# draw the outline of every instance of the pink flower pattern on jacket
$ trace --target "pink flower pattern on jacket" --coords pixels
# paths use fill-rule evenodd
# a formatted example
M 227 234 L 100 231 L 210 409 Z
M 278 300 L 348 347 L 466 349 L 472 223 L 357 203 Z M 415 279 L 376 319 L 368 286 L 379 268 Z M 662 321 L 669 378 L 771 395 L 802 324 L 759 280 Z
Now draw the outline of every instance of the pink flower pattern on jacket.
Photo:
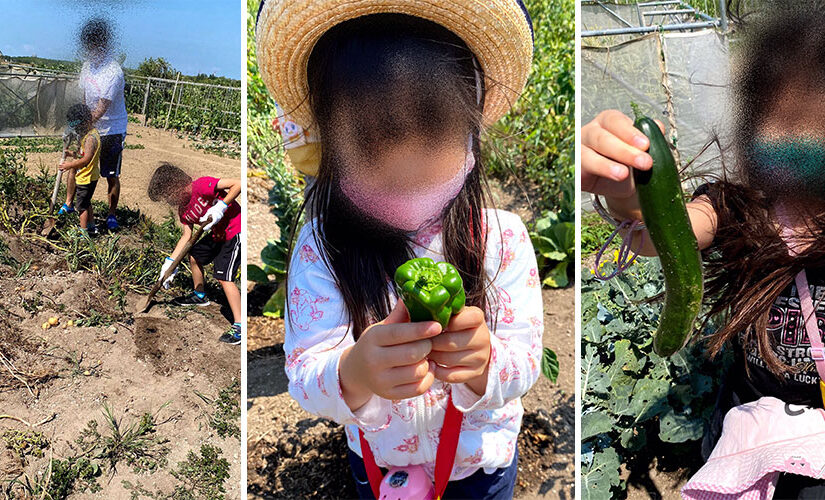
M 303 330 L 308 330 L 311 324 L 323 318 L 324 311 L 318 308 L 318 304 L 322 304 L 329 301 L 329 297 L 314 297 L 306 290 L 295 287 L 290 295 L 290 305 L 289 312 L 290 318 L 297 328 Z
M 538 274 L 538 270 L 535 268 L 529 270 L 529 276 L 527 277 L 526 286 L 532 288 L 540 288 L 540 280 Z
M 406 400 L 392 400 L 392 411 L 393 415 L 398 416 L 402 421 L 406 422 L 410 422 L 413 418 L 415 414 L 415 407 L 414 402 L 408 399 Z
M 514 234 L 512 229 L 506 229 L 501 234 L 503 239 L 500 244 L 501 266 L 501 272 L 507 269 L 512 261 L 516 258 L 515 251 L 511 245 Z
M 424 228 L 415 235 L 414 241 L 419 247 L 427 248 L 437 236 L 441 233 L 442 229 L 442 223 L 436 223 Z
M 512 307 L 511 308 L 512 299 L 505 289 L 499 289 L 499 304 L 500 312 L 499 321 L 506 324 L 511 324 L 514 320 L 514 311 Z
M 407 453 L 413 453 L 417 452 L 419 445 L 419 435 L 413 435 L 412 437 L 403 439 L 402 443 L 394 448 L 395 450 Z
M 300 252 L 300 258 L 302 262 L 315 264 L 314 263 L 318 262 L 319 258 L 313 249 L 307 244 L 302 245 Z
M 543 317 L 540 288 L 531 286 L 529 279 L 537 277 L 535 255 L 524 225 L 515 214 L 487 210 L 482 228 L 487 236 L 485 271 L 494 280 L 487 318 L 492 333 L 487 390 L 481 397 L 463 384 L 448 384 L 438 381 L 422 396 L 401 401 L 388 401 L 375 396 L 360 409 L 351 411 L 344 400 L 338 377 L 338 364 L 342 351 L 354 344 L 340 293 L 312 237 L 313 226 L 309 223 L 300 231 L 290 266 L 289 314 L 285 318 L 286 337 L 284 346 L 290 395 L 307 411 L 345 425 L 349 447 L 360 454 L 359 428 L 363 430 L 379 466 L 422 464 L 431 475 L 449 393 L 457 408 L 464 413 L 458 453 L 451 480 L 459 480 L 482 468 L 488 472 L 510 464 L 523 411 L 520 398 L 538 378 L 542 345 Z M 443 260 L 441 227 L 436 225 L 415 235 L 414 255 Z M 493 317 L 498 324 L 492 328 Z

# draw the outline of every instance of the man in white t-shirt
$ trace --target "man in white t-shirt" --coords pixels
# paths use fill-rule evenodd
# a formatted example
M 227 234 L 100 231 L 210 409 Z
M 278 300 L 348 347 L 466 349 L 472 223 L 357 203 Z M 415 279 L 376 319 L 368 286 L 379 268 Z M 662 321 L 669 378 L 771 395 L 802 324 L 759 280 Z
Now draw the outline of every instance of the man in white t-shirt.
M 112 33 L 109 24 L 104 19 L 91 19 L 81 28 L 80 39 L 85 58 L 80 76 L 80 85 L 85 95 L 85 102 L 91 111 L 94 124 L 101 137 L 100 166 L 101 176 L 107 178 L 108 190 L 109 214 L 107 220 L 107 229 L 116 230 L 119 226 L 115 215 L 120 195 L 120 173 L 122 161 L 122 152 L 127 126 L 127 117 L 124 92 L 125 83 L 123 71 L 117 61 L 113 59 L 111 52 Z M 60 212 L 71 212 L 74 195 L 74 178 L 67 181 L 67 201 Z

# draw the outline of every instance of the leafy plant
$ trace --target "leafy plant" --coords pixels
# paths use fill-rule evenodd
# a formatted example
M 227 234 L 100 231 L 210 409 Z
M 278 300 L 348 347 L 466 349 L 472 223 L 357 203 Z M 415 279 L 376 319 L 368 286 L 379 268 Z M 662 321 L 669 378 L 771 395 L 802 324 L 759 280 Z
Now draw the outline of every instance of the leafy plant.
M 71 457 L 66 459 L 50 459 L 45 467 L 33 476 L 23 474 L 9 481 L 0 491 L 5 499 L 33 499 L 66 500 L 71 494 L 86 492 L 97 493 L 102 489 L 96 478 L 100 476 L 100 466 L 95 462 L 83 457 Z
M 79 327 L 105 327 L 115 323 L 115 318 L 108 314 L 102 313 L 92 307 L 84 313 L 82 318 L 75 320 L 75 325 Z
M 582 312 L 582 344 L 581 383 L 582 405 L 581 435 L 582 443 L 582 494 L 584 499 L 613 498 L 626 488 L 619 475 L 619 466 L 654 439 L 666 446 L 698 441 L 702 438 L 705 426 L 712 412 L 725 359 L 710 360 L 705 356 L 701 342 L 693 343 L 669 358 L 658 357 L 652 350 L 652 335 L 656 328 L 661 305 L 651 300 L 660 296 L 664 289 L 662 272 L 658 259 L 639 259 L 631 268 L 609 281 L 600 282 L 588 273 L 583 273 L 581 308 Z M 714 326 L 708 325 L 705 334 L 710 332 Z
M 130 114 L 141 114 L 145 111 L 146 125 L 168 128 L 195 135 L 200 139 L 217 139 L 240 144 L 241 113 L 241 90 L 239 81 L 212 75 L 203 75 L 191 76 L 181 75 L 169 62 L 162 58 L 148 58 L 141 62 L 135 72 L 127 72 L 124 93 L 127 110 Z M 169 81 L 153 80 L 149 81 L 142 76 L 170 80 L 181 80 L 178 84 Z M 210 85 L 188 85 L 187 82 L 205 83 Z M 147 85 L 149 90 L 147 99 Z
M 543 350 L 541 370 L 543 375 L 554 383 L 556 382 L 560 371 L 560 368 L 557 355 L 551 348 L 544 347 Z
M 156 246 L 145 244 L 139 247 L 122 245 L 120 235 L 102 235 L 95 239 L 89 239 L 78 227 L 70 227 L 59 231 L 67 246 L 65 258 L 70 271 L 86 270 L 93 273 L 106 283 L 118 282 L 122 288 L 145 294 L 157 279 L 158 263 L 162 262 L 165 253 Z
M 105 462 L 111 475 L 115 475 L 119 462 L 125 462 L 137 473 L 152 473 L 166 465 L 169 451 L 168 439 L 157 437 L 156 432 L 158 411 L 154 414 L 146 412 L 139 419 L 128 424 L 124 424 L 122 419 L 118 419 L 108 405 L 104 403 L 103 409 L 105 428 L 101 433 L 96 420 L 89 421 L 75 442 L 84 452 L 84 455 L 92 454 L 94 458 Z
M 7 446 L 21 461 L 25 462 L 27 456 L 32 456 L 38 458 L 43 458 L 44 450 L 48 448 L 50 444 L 48 440 L 41 432 L 33 431 L 24 431 L 13 429 L 7 429 L 0 435 Z
M 546 211 L 557 211 L 561 201 L 559 197 L 563 186 L 574 178 L 575 120 L 574 96 L 575 92 L 575 5 L 573 0 L 526 0 L 525 4 L 532 17 L 535 37 L 533 62 L 526 88 L 509 113 L 494 126 L 482 147 L 484 164 L 493 176 L 503 179 L 513 176 L 534 186 L 538 191 L 539 209 Z
M 538 267 L 543 285 L 556 288 L 569 286 L 572 269 L 575 258 L 575 222 L 562 220 L 555 212 L 547 212 L 536 222 L 534 230 L 529 234 L 536 252 Z
M 209 426 L 216 431 L 220 437 L 232 436 L 240 439 L 240 418 L 241 414 L 240 405 L 240 381 L 236 379 L 228 386 L 220 390 L 218 394 L 215 398 L 210 398 L 196 391 L 195 394 L 211 407 L 212 413 L 207 415 Z
M 50 460 L 50 473 L 45 485 L 39 482 L 32 493 L 39 495 L 45 494 L 48 499 L 59 500 L 66 499 L 71 494 L 88 490 L 93 493 L 101 491 L 101 487 L 96 479 L 101 473 L 100 466 L 94 461 L 81 457 L 74 457 L 63 460 L 55 459 Z
M 187 460 L 178 463 L 177 469 L 170 473 L 183 483 L 176 487 L 172 497 L 181 500 L 193 500 L 197 499 L 220 500 L 224 498 L 225 491 L 224 483 L 229 477 L 229 462 L 221 456 L 220 448 L 207 444 L 201 446 L 199 455 L 190 450 L 187 456 Z
M 596 212 L 582 214 L 581 231 L 581 252 L 583 257 L 597 253 L 607 240 L 613 231 L 613 227 L 602 219 Z M 618 245 L 615 239 L 608 248 L 617 248 Z
M 289 239 L 298 214 L 298 210 L 303 200 L 303 181 L 298 174 L 286 161 L 279 133 L 274 126 L 269 115 L 275 108 L 275 102 L 268 93 L 258 71 L 257 60 L 255 52 L 255 16 L 260 2 L 256 0 L 248 0 L 247 34 L 248 122 L 248 140 L 249 148 L 248 161 L 250 165 L 262 169 L 273 182 L 269 195 L 271 209 L 277 219 L 278 234 L 277 238 L 270 239 L 260 255 L 264 266 L 247 265 L 248 280 L 263 284 L 274 280 L 278 285 L 276 291 L 264 306 L 263 315 L 271 317 L 282 317 L 285 304 L 285 292 L 283 285 L 289 258 Z

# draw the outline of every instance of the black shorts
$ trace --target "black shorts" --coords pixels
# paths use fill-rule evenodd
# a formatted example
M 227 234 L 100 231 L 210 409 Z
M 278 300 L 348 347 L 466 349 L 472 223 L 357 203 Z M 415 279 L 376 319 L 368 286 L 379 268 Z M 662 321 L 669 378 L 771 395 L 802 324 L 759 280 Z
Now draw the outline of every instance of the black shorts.
M 93 181 L 89 184 L 76 186 L 76 191 L 74 205 L 75 210 L 82 212 L 90 208 L 93 195 L 98 181 Z
M 122 159 L 123 144 L 125 139 L 125 134 L 115 134 L 111 135 L 106 135 L 101 137 L 100 165 L 100 176 L 108 178 L 120 176 Z
M 239 269 L 241 257 L 241 252 L 240 235 L 235 235 L 231 240 L 225 241 L 217 241 L 212 238 L 211 234 L 207 234 L 194 244 L 190 252 L 190 256 L 203 266 L 213 262 L 213 275 L 216 280 L 223 281 L 234 281 Z

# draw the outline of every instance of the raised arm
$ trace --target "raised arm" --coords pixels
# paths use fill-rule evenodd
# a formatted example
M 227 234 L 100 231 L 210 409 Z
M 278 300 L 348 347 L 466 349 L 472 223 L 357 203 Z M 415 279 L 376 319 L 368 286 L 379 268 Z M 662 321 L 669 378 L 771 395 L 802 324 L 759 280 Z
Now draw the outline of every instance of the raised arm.
M 582 148 L 582 189 L 586 191 L 604 196 L 609 211 L 618 219 L 642 220 L 641 212 L 631 171 L 632 169 L 649 170 L 652 166 L 652 159 L 646 151 L 649 147 L 649 140 L 634 126 L 631 118 L 617 110 L 607 110 L 602 112 L 592 121 L 583 127 L 581 132 Z M 701 250 L 708 248 L 713 242 L 717 225 L 717 215 L 708 197 L 703 195 L 688 203 L 687 208 L 693 230 Z M 646 233 L 642 231 L 637 233 L 633 240 L 633 250 L 643 240 L 639 254 L 647 256 L 655 256 L 656 252 Z M 658 125 L 664 130 L 663 124 Z

